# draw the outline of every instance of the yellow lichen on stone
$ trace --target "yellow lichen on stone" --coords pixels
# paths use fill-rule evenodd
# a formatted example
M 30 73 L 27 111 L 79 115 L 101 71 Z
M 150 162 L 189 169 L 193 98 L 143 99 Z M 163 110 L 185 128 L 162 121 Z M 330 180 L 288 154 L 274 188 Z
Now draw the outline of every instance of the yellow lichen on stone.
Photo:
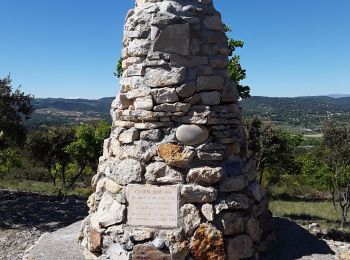
M 195 260 L 201 260 L 205 259 L 210 260 L 224 260 L 225 258 L 224 242 L 223 238 L 222 233 L 218 230 L 211 224 L 203 224 L 199 226 L 194 235 L 191 242 L 191 248 L 192 254 Z
M 187 167 L 187 166 L 189 162 L 193 157 L 193 152 L 191 151 L 185 151 L 183 147 L 179 145 L 175 144 L 167 143 L 169 144 L 161 144 L 158 148 L 158 154 L 168 165 L 176 167 L 183 168 Z

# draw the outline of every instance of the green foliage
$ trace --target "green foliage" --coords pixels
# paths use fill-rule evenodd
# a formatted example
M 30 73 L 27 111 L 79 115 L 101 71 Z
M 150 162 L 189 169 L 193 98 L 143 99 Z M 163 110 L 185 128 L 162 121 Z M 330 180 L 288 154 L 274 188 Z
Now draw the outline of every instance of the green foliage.
M 65 187 L 68 181 L 70 187 L 80 178 L 84 180 L 83 175 L 86 175 L 90 178 L 91 173 L 96 172 L 99 158 L 101 156 L 104 139 L 107 138 L 110 132 L 110 125 L 102 121 L 94 124 L 83 124 L 76 127 L 56 127 L 43 131 L 31 133 L 28 137 L 26 148 L 28 155 L 33 161 L 42 165 L 47 171 L 55 186 L 57 178 L 61 180 L 63 186 Z
M 261 118 L 255 117 L 253 119 L 246 121 L 246 125 L 248 133 L 248 146 L 252 156 L 256 161 L 256 168 L 257 172 L 260 176 L 260 184 L 264 180 L 264 172 L 268 172 L 268 177 L 265 178 L 269 186 L 274 183 L 278 182 L 279 178 L 283 174 L 296 174 L 300 173 L 300 167 L 294 156 L 296 148 L 299 146 L 302 141 L 302 137 L 298 135 L 293 136 L 282 130 L 274 128 L 271 122 L 263 122 Z
M 31 114 L 34 110 L 31 104 L 33 97 L 30 95 L 25 94 L 18 88 L 14 91 L 11 84 L 11 78 L 9 76 L 3 79 L 0 79 L 0 149 L 4 149 L 12 146 L 15 144 L 19 146 L 25 145 L 24 144 L 26 136 L 26 130 L 23 124 L 23 119 L 29 119 Z
M 102 154 L 102 149 L 104 140 L 109 136 L 110 132 L 110 127 L 106 122 L 101 121 L 94 125 L 86 125 L 88 124 L 78 126 L 75 132 L 75 140 L 66 146 L 65 151 L 70 154 L 72 158 L 77 164 L 79 169 L 77 174 L 72 178 L 71 184 L 74 184 L 77 179 L 83 174 L 87 167 L 91 168 L 92 172 L 96 172 L 98 164 L 98 159 Z
M 245 99 L 250 97 L 250 87 L 248 86 L 243 86 L 240 82 L 246 78 L 246 70 L 242 69 L 240 62 L 240 56 L 234 54 L 236 48 L 243 48 L 244 46 L 244 42 L 239 40 L 235 40 L 226 36 L 229 50 L 229 56 L 230 56 L 228 64 L 228 68 L 230 79 L 234 81 L 236 83 L 237 89 L 239 96 L 241 99 Z M 226 34 L 232 31 L 230 27 L 226 25 L 224 25 Z
M 0 170 L 2 167 L 4 172 L 9 176 L 11 172 L 11 169 L 15 167 L 21 167 L 22 165 L 21 157 L 18 149 L 13 147 L 9 148 L 8 148 L 2 151 L 0 151 Z
M 315 188 L 321 191 L 330 191 L 332 184 L 332 172 L 331 170 L 324 160 L 322 160 L 322 150 L 318 147 L 308 151 L 298 158 L 301 165 L 301 173 L 304 177 L 304 185 Z
M 30 157 L 35 161 L 43 164 L 43 165 L 47 170 L 49 174 L 51 179 L 55 186 L 57 177 L 60 176 L 63 186 L 65 185 L 66 181 L 66 173 L 67 167 L 72 161 L 72 157 L 65 149 L 74 139 L 74 135 L 75 133 L 73 128 L 65 127 L 58 127 L 54 128 L 50 128 L 49 130 L 33 133 L 29 136 L 26 145 L 27 150 Z
M 119 78 L 121 77 L 123 73 L 122 62 L 122 58 L 119 58 L 118 63 L 117 61 L 116 72 L 115 71 L 114 75 Z

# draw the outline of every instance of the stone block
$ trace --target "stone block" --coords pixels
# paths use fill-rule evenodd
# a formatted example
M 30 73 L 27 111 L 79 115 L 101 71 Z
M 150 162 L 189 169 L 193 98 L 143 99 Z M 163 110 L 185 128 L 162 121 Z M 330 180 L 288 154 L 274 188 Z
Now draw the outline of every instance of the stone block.
M 100 202 L 96 213 L 96 217 L 98 222 L 100 226 L 105 227 L 106 227 L 120 223 L 124 221 L 125 217 L 126 207 L 115 200 L 114 200 L 113 196 L 107 193 L 104 193 Z
M 146 86 L 153 88 L 171 86 L 184 83 L 186 73 L 185 68 L 173 68 L 169 70 L 163 69 L 165 68 L 157 68 L 155 69 L 151 68 L 146 68 L 146 73 L 144 78 Z
M 192 168 L 189 172 L 187 178 L 189 182 L 203 183 L 206 184 L 214 184 L 220 181 L 223 176 L 223 169 L 220 167 L 213 167 L 206 166 L 202 167 Z
M 243 190 L 247 185 L 248 185 L 247 180 L 244 176 L 237 176 L 233 177 L 224 177 L 221 182 L 219 186 L 219 190 L 222 192 L 234 192 Z
M 175 170 L 170 167 L 165 163 L 161 162 L 155 162 L 150 164 L 146 167 L 146 171 L 145 178 L 147 183 L 156 184 L 172 184 L 181 183 L 183 182 L 183 178 L 181 173 Z
M 176 91 L 179 96 L 183 98 L 187 98 L 190 97 L 195 94 L 196 90 L 196 83 L 193 81 L 192 81 L 184 84 L 179 87 L 176 88 Z
M 245 259 L 251 257 L 254 253 L 253 244 L 249 236 L 245 235 L 241 235 L 231 239 L 227 239 L 227 241 L 225 241 L 225 245 L 227 260 L 234 260 Z
M 187 112 L 191 106 L 191 104 L 187 103 L 175 102 L 177 103 L 166 103 L 158 105 L 154 107 L 154 111 L 159 112 L 168 112 L 173 113 L 178 112 L 187 113 Z
M 209 62 L 210 66 L 214 69 L 224 69 L 228 67 L 228 60 L 227 56 L 219 55 L 215 55 L 217 56 L 212 56 L 209 58 Z
M 142 174 L 144 170 L 142 164 L 138 161 L 134 159 L 125 159 L 125 160 L 113 162 L 111 166 L 110 166 L 112 170 L 110 174 L 107 176 L 109 177 L 117 183 L 121 185 L 125 185 L 129 183 L 136 183 L 141 181 L 142 179 Z
M 155 142 L 159 141 L 162 135 L 162 131 L 159 129 L 152 129 L 150 130 L 142 131 L 140 134 L 140 139 L 143 140 L 151 141 Z
M 158 148 L 158 154 L 168 165 L 180 168 L 186 168 L 194 156 L 194 151 L 188 149 L 184 149 L 182 146 L 174 144 L 169 143 L 167 144 L 161 144 Z
M 122 132 L 119 136 L 118 140 L 122 143 L 127 144 L 129 144 L 139 139 L 140 135 L 140 131 L 134 128 L 132 128 Z
M 147 97 L 142 97 L 136 98 L 133 104 L 135 108 L 135 109 L 140 110 L 144 110 L 151 111 L 153 108 L 153 103 L 152 96 L 145 96 Z
M 159 104 L 168 103 L 173 103 L 179 101 L 179 96 L 178 98 L 177 92 L 174 88 L 170 88 L 164 87 L 166 88 L 153 89 L 152 91 L 152 95 L 155 102 L 155 103 Z
M 218 215 L 217 220 L 217 224 L 220 230 L 222 230 L 223 234 L 229 236 L 237 235 L 242 233 L 244 232 L 247 219 L 247 216 L 241 212 L 225 212 Z
M 206 28 L 213 30 L 217 30 L 221 31 L 225 28 L 224 27 L 221 20 L 220 16 L 216 15 L 212 15 L 214 16 L 205 16 L 204 19 L 204 24 Z
M 202 91 L 219 90 L 223 90 L 224 88 L 224 78 L 221 76 L 199 76 L 197 82 L 197 92 Z
M 173 24 L 160 31 L 159 35 L 156 39 L 153 46 L 153 51 L 159 51 L 167 53 L 177 53 L 183 55 L 189 55 L 190 33 L 190 29 L 189 24 Z
M 183 185 L 181 191 L 181 195 L 185 200 L 186 201 L 192 203 L 209 203 L 215 201 L 217 196 L 217 190 L 211 187 L 205 187 L 198 185 Z
M 196 231 L 191 241 L 191 252 L 195 259 L 218 260 L 222 260 L 226 259 L 225 255 L 224 244 L 224 240 L 221 232 L 216 229 L 213 225 L 209 224 L 201 224 L 199 228 Z
M 194 94 L 194 95 L 188 98 L 184 99 L 185 104 L 186 103 L 190 103 L 191 105 L 195 105 L 199 103 L 200 103 L 201 99 L 201 98 L 199 94 Z
M 201 99 L 200 104 L 207 105 L 216 105 L 220 104 L 221 98 L 221 93 L 217 91 L 211 91 L 209 92 L 199 92 L 200 98 Z
M 180 213 L 180 217 L 182 222 L 182 226 L 184 231 L 187 235 L 191 235 L 201 222 L 201 218 L 198 209 L 192 204 L 185 204 L 185 205 L 181 207 Z

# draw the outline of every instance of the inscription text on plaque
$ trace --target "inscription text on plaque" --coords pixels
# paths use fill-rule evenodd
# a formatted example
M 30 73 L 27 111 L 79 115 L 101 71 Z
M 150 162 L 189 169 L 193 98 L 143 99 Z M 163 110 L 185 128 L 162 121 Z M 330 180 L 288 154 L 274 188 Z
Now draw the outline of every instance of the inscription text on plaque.
M 129 205 L 127 212 L 128 225 L 158 227 L 177 227 L 178 225 L 179 190 L 177 186 L 162 186 L 162 187 L 151 185 L 128 185 L 127 190 L 127 197 Z

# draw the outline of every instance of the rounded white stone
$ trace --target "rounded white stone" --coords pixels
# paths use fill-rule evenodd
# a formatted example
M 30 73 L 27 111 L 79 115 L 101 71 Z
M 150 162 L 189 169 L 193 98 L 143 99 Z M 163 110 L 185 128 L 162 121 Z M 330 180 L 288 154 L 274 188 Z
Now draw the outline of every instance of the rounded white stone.
M 153 242 L 153 244 L 156 248 L 161 249 L 164 247 L 165 243 L 164 238 L 160 237 L 156 237 Z
M 179 142 L 186 145 L 194 145 L 202 143 L 206 141 L 209 135 L 209 133 L 206 127 L 202 126 L 194 125 L 183 125 L 179 127 L 178 127 L 176 132 L 176 136 Z

